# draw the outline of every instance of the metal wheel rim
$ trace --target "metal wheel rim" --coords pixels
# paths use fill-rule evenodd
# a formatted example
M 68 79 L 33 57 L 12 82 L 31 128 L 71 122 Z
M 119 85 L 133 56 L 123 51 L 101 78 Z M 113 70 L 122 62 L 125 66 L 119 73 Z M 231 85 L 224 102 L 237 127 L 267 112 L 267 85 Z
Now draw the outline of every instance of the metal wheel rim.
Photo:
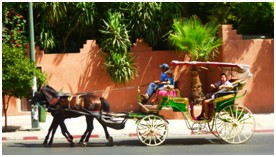
M 255 130 L 255 120 L 253 115 L 250 110 L 243 106 L 237 105 L 231 105 L 224 108 L 220 111 L 216 117 L 215 122 L 216 134 L 227 143 L 236 144 L 242 143 L 248 140 L 253 134 Z
M 168 122 L 162 118 L 158 116 L 154 115 L 149 115 L 144 117 L 138 122 L 137 127 L 137 135 L 142 143 L 148 146 L 157 146 L 163 143 L 165 140 L 168 134 Z

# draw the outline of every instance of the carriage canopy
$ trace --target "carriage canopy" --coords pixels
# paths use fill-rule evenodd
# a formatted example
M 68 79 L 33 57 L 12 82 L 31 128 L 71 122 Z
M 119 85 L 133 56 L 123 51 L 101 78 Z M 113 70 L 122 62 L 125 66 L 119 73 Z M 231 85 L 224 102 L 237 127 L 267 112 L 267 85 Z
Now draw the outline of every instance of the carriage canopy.
M 250 67 L 249 65 L 241 64 L 228 63 L 222 62 L 209 62 L 191 61 L 181 61 L 173 60 L 171 63 L 171 65 L 176 66 L 201 66 L 206 67 L 213 66 L 218 67 L 223 70 L 232 71 L 233 71 L 244 74 L 246 78 L 253 76 L 251 72 L 250 71 Z

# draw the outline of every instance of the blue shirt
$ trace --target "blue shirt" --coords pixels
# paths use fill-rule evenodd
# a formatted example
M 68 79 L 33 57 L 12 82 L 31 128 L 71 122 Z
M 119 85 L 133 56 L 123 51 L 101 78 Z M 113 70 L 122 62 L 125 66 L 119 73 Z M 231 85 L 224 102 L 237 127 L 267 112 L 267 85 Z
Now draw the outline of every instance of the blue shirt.
M 168 81 L 168 77 L 163 71 L 160 76 L 160 80 L 161 82 L 166 81 Z
M 163 71 L 160 76 L 160 80 L 161 82 L 166 81 L 168 81 L 169 78 L 168 77 Z M 163 84 L 159 84 L 159 87 L 163 87 L 164 85 Z
M 170 83 L 169 85 L 174 85 L 174 78 L 172 77 L 170 78 L 168 78 L 168 79 Z

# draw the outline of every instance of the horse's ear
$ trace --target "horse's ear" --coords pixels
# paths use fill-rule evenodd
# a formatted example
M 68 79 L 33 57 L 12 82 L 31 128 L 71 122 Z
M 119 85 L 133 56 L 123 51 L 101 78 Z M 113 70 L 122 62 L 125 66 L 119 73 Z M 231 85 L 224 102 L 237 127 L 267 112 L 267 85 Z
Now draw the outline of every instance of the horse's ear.
M 40 91 L 42 89 L 43 85 L 40 85 L 37 89 L 37 91 Z
M 43 84 L 39 86 L 37 90 L 37 91 L 41 91 L 42 89 L 43 88 L 48 85 Z
M 34 96 L 40 95 L 39 94 L 39 92 L 37 91 L 35 91 Z

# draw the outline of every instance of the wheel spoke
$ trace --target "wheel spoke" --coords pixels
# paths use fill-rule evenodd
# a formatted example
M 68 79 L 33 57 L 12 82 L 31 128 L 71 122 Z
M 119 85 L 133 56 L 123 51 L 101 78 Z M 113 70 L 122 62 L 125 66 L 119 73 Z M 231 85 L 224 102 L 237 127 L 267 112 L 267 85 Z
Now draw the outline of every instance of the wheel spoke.
M 240 113 L 238 117 L 236 118 L 238 119 L 242 118 L 241 117 L 244 113 L 244 107 L 241 112 L 240 110 Z M 237 109 L 237 113 L 238 115 L 238 111 Z
M 242 133 L 245 138 L 249 138 L 250 136 L 250 134 L 246 134 L 246 132 L 242 132 Z M 249 133 L 252 131 L 248 132 Z
M 245 116 L 245 114 L 240 120 L 239 118 L 239 122 L 242 123 L 248 120 L 249 121 L 253 120 L 251 118 L 253 117 L 249 116 Z
M 161 137 L 162 139 L 161 135 L 160 137 L 155 134 L 155 140 L 156 138 L 159 142 L 162 141 Z
M 237 127 L 235 127 L 233 128 L 233 132 L 232 139 L 233 137 L 233 142 L 235 142 L 235 137 L 239 137 L 239 143 L 241 141 L 240 138 L 239 134 L 240 136 L 240 132 Z
M 234 117 L 234 115 L 232 107 L 229 107 L 229 110 L 231 111 L 226 111 L 226 113 L 228 113 L 230 117 Z
M 155 128 L 159 128 L 166 127 L 167 123 L 162 123 L 158 125 L 157 124 Z
M 145 121 L 146 125 L 149 127 L 151 127 L 151 123 L 150 122 L 149 123 L 150 119 L 146 120 Z
M 139 136 L 140 135 L 144 137 L 147 137 L 150 131 L 151 130 L 147 130 L 143 132 L 140 132 Z
M 149 126 L 145 124 L 142 124 L 142 122 L 139 126 L 139 128 L 144 129 L 149 129 Z

